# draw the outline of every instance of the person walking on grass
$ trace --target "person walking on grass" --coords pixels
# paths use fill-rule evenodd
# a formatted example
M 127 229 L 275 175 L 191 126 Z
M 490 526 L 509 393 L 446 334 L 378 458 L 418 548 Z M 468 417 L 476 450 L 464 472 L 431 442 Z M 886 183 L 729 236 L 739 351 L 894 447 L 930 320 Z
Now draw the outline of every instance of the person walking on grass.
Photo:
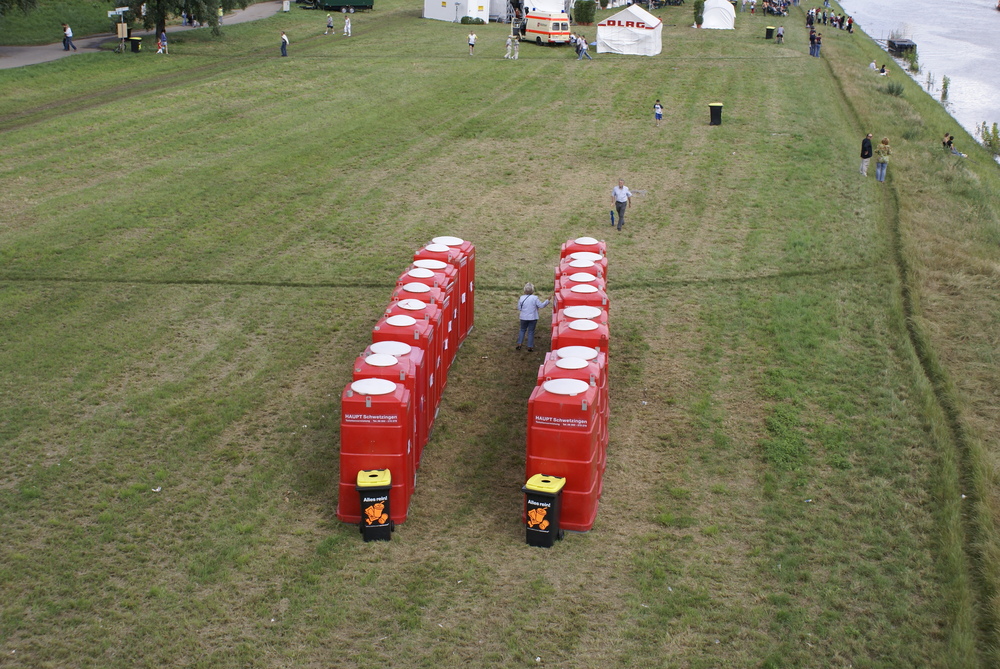
M 618 215 L 617 230 L 620 232 L 623 226 L 626 209 L 630 206 L 632 193 L 625 185 L 624 179 L 619 179 L 618 184 L 612 191 L 612 198 L 613 206 Z M 616 225 L 612 219 L 612 226 Z
M 328 13 L 327 19 L 326 30 L 323 35 L 331 34 L 331 33 L 335 34 L 334 25 L 334 20 L 331 14 Z
M 477 39 L 477 35 L 471 29 L 468 37 L 469 55 L 472 56 L 474 55 L 474 51 L 475 45 Z
M 351 21 L 350 17 L 345 17 L 344 36 L 352 36 Z
M 508 35 L 506 39 L 506 51 L 504 59 L 511 59 L 512 55 L 513 39 L 512 35 Z
M 588 44 L 585 36 L 581 34 L 578 40 L 578 42 L 580 49 L 579 54 L 577 60 L 581 60 L 585 57 L 590 60 L 594 59 L 589 55 L 588 50 Z
M 77 47 L 73 43 L 72 39 L 73 37 L 73 33 L 69 25 L 63 22 L 62 26 L 64 35 L 63 42 L 64 50 L 68 51 L 72 48 L 73 51 L 77 51 Z
M 653 106 L 655 122 L 656 127 L 659 127 L 661 121 L 663 117 L 663 108 L 658 98 Z
M 862 176 L 867 177 L 867 171 L 873 152 L 872 141 L 873 133 L 868 133 L 862 142 L 860 155 L 861 159 L 860 172 Z
M 283 30 L 281 33 L 281 44 L 280 42 L 281 56 L 283 57 L 287 57 L 287 47 L 289 43 L 289 39 L 288 39 L 286 34 Z
M 167 36 L 165 30 L 161 32 L 159 39 L 162 46 L 162 51 L 164 54 L 168 54 L 168 47 Z
M 520 37 L 514 34 L 513 39 L 513 46 L 512 59 L 516 61 L 519 57 L 519 43 Z
M 526 342 L 528 352 L 534 352 L 534 335 L 539 315 L 539 309 L 545 307 L 549 304 L 549 300 L 540 300 L 534 293 L 534 286 L 530 282 L 525 284 L 522 296 L 518 300 L 517 308 L 519 312 L 520 328 L 515 350 L 521 350 L 522 344 Z
M 877 156 L 876 171 L 877 181 L 881 183 L 885 181 L 889 157 L 892 153 L 888 138 L 884 137 L 874 151 Z

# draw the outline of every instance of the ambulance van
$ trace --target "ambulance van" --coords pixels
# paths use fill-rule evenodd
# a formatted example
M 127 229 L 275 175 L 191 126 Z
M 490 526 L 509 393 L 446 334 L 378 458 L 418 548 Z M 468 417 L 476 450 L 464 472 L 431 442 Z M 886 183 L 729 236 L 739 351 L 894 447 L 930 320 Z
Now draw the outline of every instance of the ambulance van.
M 570 35 L 568 15 L 564 12 L 557 12 L 529 11 L 525 18 L 524 40 L 533 40 L 537 44 L 568 44 Z

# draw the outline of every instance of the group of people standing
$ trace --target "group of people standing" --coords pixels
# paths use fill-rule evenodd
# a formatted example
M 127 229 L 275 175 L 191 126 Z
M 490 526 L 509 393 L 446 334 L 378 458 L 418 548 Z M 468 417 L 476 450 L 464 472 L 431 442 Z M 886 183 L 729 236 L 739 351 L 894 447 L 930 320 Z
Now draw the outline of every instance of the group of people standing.
M 888 138 L 884 137 L 877 146 L 873 147 L 872 141 L 873 133 L 868 133 L 862 142 L 861 151 L 861 158 L 860 173 L 866 177 L 869 164 L 872 157 L 876 155 L 876 178 L 878 182 L 884 182 L 886 175 L 889 159 L 889 157 L 892 153 Z
M 826 25 L 853 33 L 853 18 L 844 14 L 838 15 L 832 12 L 827 12 L 819 8 L 809 9 L 806 18 L 806 24 L 808 28 L 818 24 Z
M 331 34 L 336 35 L 336 31 L 334 25 L 334 19 L 332 14 L 327 14 L 326 30 L 323 35 Z M 351 36 L 351 21 L 349 16 L 345 16 L 343 36 Z

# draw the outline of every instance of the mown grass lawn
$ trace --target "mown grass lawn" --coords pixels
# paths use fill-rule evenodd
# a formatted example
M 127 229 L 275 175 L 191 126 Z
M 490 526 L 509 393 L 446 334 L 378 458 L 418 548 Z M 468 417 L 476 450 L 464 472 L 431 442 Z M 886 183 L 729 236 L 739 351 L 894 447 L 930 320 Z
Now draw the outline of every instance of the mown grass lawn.
M 935 132 L 932 108 L 894 114 L 866 101 L 867 38 L 835 33 L 823 43 L 832 60 L 808 58 L 797 8 L 783 48 L 761 39 L 768 19 L 739 16 L 735 33 L 690 30 L 690 8 L 664 9 L 664 52 L 653 59 L 601 55 L 581 64 L 568 51 L 523 45 L 518 63 L 503 60 L 503 25 L 480 26 L 476 57 L 466 55 L 466 26 L 420 20 L 418 5 L 391 0 L 353 18 L 354 38 L 324 37 L 325 13 L 301 11 L 227 29 L 219 40 L 195 32 L 176 37 L 169 56 L 94 54 L 3 74 L 0 83 L 0 460 L 0 655 L 7 666 L 514 666 L 827 667 L 980 666 L 988 652 L 958 499 L 962 473 L 913 338 L 902 294 L 896 179 L 912 178 L 917 142 Z M 362 544 L 356 528 L 336 522 L 339 393 L 412 250 L 439 233 L 471 239 L 478 247 L 476 328 L 457 357 L 407 521 L 389 544 Z M 612 446 L 597 526 L 547 551 L 524 546 L 521 522 L 525 407 L 542 354 L 514 353 L 515 299 L 525 281 L 547 286 L 563 240 L 585 234 L 610 240 Z M 885 187 L 859 177 L 855 160 L 863 123 L 914 124 L 922 123 Z M 623 233 L 608 228 L 609 191 L 620 175 L 637 194 Z M 725 102 L 723 126 L 708 127 L 708 102 Z M 651 107 L 657 97 L 666 105 L 666 123 L 654 128 Z M 290 34 L 290 58 L 278 58 L 279 31 Z

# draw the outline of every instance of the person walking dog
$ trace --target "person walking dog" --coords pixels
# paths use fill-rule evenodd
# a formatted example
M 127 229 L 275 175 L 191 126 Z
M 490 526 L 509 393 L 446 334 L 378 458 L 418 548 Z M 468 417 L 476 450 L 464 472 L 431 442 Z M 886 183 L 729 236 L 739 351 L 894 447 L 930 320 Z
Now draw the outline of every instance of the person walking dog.
M 528 352 L 534 352 L 534 335 L 539 315 L 539 309 L 547 306 L 551 302 L 547 300 L 540 300 L 534 293 L 534 286 L 530 282 L 525 284 L 522 296 L 519 298 L 517 308 L 519 312 L 520 328 L 515 350 L 521 350 L 522 344 L 526 342 Z

